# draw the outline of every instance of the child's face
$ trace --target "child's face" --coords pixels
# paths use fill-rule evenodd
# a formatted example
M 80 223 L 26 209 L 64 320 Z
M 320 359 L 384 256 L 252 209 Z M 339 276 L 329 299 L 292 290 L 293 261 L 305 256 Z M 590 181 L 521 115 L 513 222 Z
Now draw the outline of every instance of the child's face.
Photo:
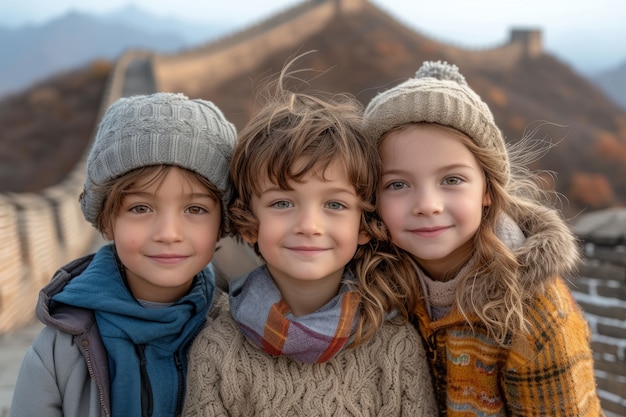
M 139 181 L 124 198 L 120 211 L 114 221 L 112 233 L 108 233 L 107 238 L 114 240 L 118 255 L 125 268 L 129 287 L 134 296 L 139 299 L 158 302 L 173 302 L 187 293 L 195 275 L 211 261 L 219 235 L 221 216 L 221 206 L 204 187 L 192 179 L 192 175 L 179 168 L 172 168 L 162 183 L 154 181 L 146 187 L 149 178 Z
M 325 286 L 337 289 L 346 265 L 354 255 L 358 244 L 365 244 L 370 238 L 360 232 L 360 224 L 362 211 L 359 199 L 340 162 L 333 162 L 324 173 L 325 181 L 313 172 L 305 176 L 302 182 L 290 182 L 293 190 L 284 190 L 267 180 L 262 184 L 259 195 L 255 195 L 252 200 L 252 210 L 258 221 L 258 231 L 256 242 L 272 276 L 281 290 L 288 286 L 294 287 L 314 285 L 318 288 Z
M 381 145 L 381 155 L 383 163 L 379 208 L 382 219 L 388 228 L 394 244 L 409 252 L 420 265 L 435 279 L 448 270 L 459 266 L 473 252 L 473 238 L 480 225 L 484 206 L 490 204 L 483 172 L 470 150 L 450 132 L 433 126 L 414 125 L 402 130 L 390 132 Z

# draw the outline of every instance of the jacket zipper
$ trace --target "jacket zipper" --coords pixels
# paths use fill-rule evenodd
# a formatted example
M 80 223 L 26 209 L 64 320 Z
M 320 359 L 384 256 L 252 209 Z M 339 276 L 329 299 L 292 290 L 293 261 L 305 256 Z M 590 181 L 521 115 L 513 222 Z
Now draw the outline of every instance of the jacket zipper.
M 141 386 L 141 401 L 142 417 L 151 417 L 153 413 L 153 395 L 150 381 L 147 369 L 147 362 L 145 354 L 145 344 L 136 345 L 136 350 L 140 364 Z
M 95 371 L 94 373 L 89 346 L 89 340 L 83 337 L 80 341 L 80 345 L 82 346 L 83 354 L 88 370 L 89 374 L 92 375 L 92 378 L 98 388 L 98 395 L 101 407 L 104 412 L 106 416 L 110 416 L 110 411 L 104 403 L 104 399 L 102 382 L 97 378 L 95 378 Z
M 176 410 L 175 416 L 178 417 L 182 415 L 182 406 L 184 398 L 184 391 L 185 387 L 184 382 L 184 377 L 183 366 L 179 356 L 179 352 L 174 352 L 174 359 L 176 366 L 178 377 L 178 392 Z

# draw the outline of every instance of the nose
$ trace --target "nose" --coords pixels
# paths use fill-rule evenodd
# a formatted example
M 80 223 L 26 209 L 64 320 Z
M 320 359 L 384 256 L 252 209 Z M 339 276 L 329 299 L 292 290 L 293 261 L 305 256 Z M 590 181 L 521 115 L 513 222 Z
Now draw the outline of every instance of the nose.
M 312 235 L 316 235 L 321 234 L 323 229 L 322 224 L 322 215 L 320 211 L 321 210 L 314 207 L 301 207 L 299 217 L 298 215 L 295 231 L 297 234 Z
M 183 233 L 182 232 L 182 219 L 177 213 L 169 212 L 162 212 L 158 214 L 157 219 L 153 226 L 155 239 L 157 241 L 168 243 L 176 242 L 182 240 Z
M 441 196 L 437 189 L 433 187 L 423 187 L 416 190 L 413 197 L 413 205 L 412 214 L 416 216 L 430 216 L 439 214 L 443 212 L 444 206 Z

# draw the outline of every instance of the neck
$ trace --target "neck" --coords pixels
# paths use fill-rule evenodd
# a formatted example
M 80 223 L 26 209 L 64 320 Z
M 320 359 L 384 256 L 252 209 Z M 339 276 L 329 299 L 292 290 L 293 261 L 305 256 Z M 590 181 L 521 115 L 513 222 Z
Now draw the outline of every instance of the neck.
M 426 273 L 431 279 L 442 282 L 446 282 L 456 277 L 461 269 L 463 268 L 472 257 L 474 249 L 473 239 L 470 240 L 458 248 L 452 253 L 442 258 L 434 260 L 428 260 L 414 259 L 418 264 Z
M 284 279 L 275 279 L 273 278 L 280 292 L 283 299 L 290 308 L 293 315 L 297 317 L 313 313 L 322 307 L 335 297 L 339 293 L 340 283 L 340 279 L 328 279 L 312 281 L 301 281 L 295 282 Z

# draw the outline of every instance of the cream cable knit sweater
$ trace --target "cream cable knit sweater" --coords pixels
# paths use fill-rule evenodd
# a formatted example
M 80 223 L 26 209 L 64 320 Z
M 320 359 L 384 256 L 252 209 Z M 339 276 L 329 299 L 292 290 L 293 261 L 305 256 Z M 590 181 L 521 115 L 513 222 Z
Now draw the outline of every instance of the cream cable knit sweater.
M 331 361 L 320 364 L 304 364 L 282 357 L 272 357 L 259 350 L 245 339 L 223 304 L 223 298 L 218 301 L 217 311 L 193 343 L 190 353 L 184 416 L 240 416 L 244 417 L 317 416 L 339 417 L 346 416 L 412 416 L 437 416 L 432 385 L 421 338 L 411 324 L 397 325 L 385 323 L 374 338 L 357 348 L 342 351 Z

